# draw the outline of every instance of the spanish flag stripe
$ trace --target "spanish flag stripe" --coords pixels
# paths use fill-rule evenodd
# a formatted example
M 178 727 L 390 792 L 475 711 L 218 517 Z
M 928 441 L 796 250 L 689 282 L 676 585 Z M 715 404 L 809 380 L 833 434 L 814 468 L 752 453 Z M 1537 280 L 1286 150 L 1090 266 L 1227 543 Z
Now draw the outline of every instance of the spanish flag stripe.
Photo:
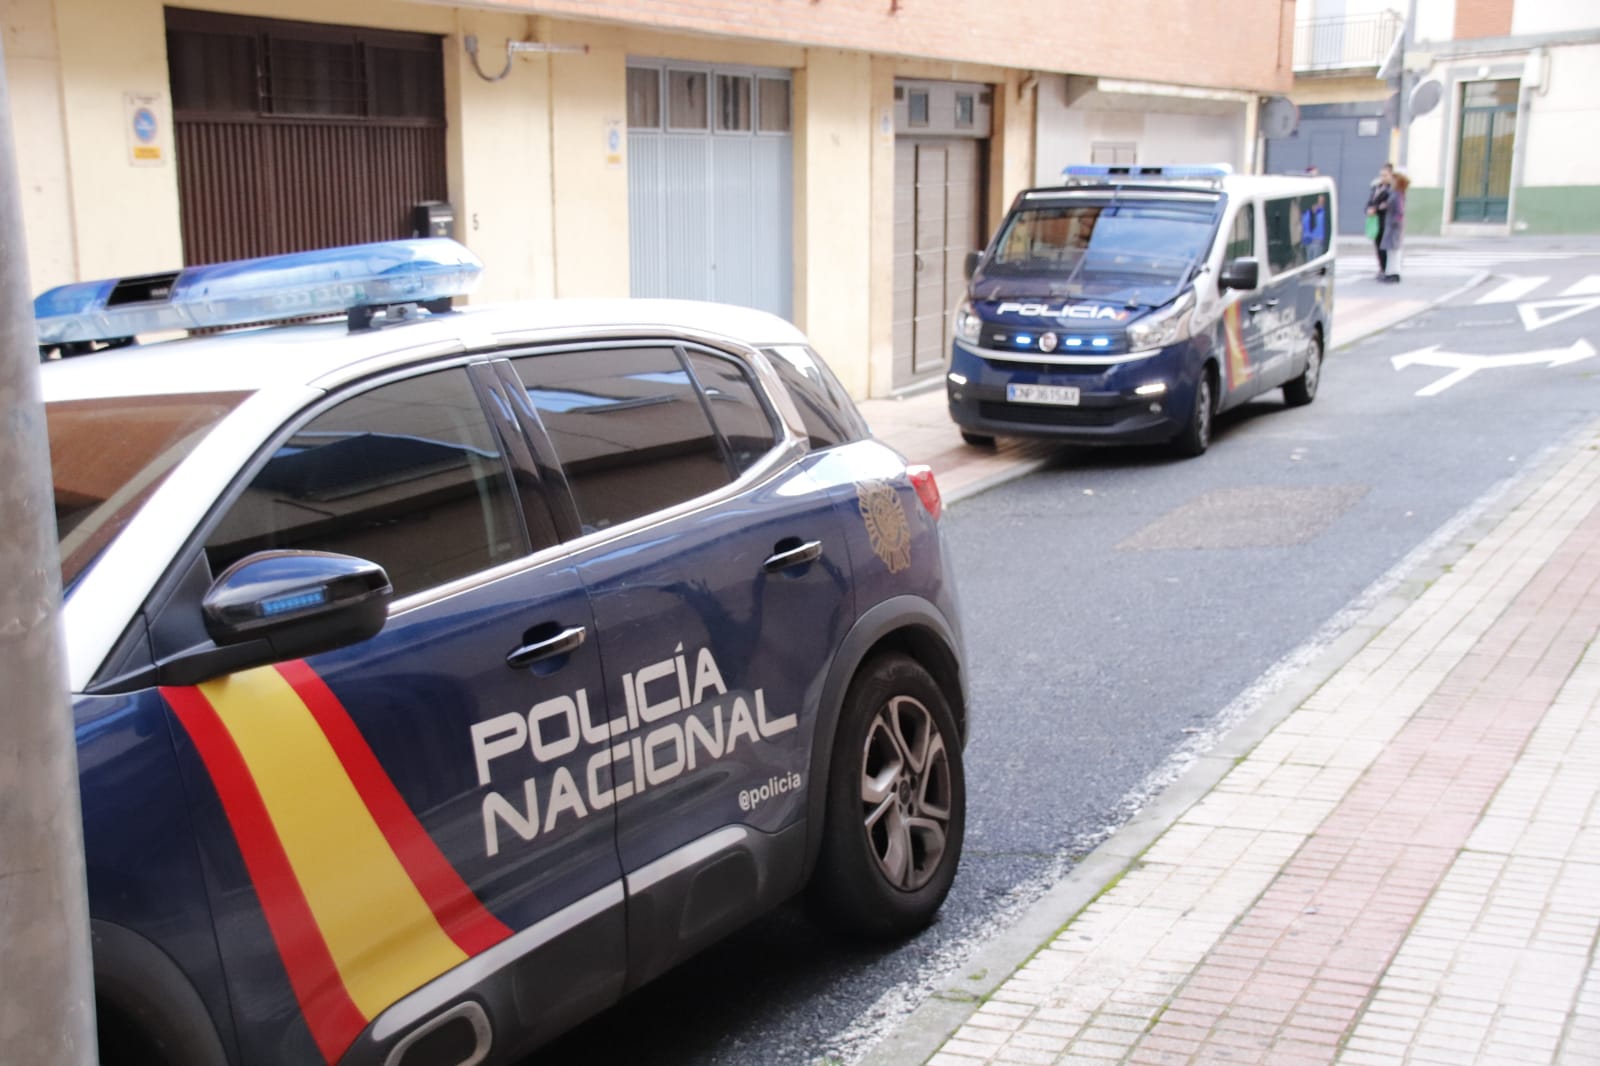
M 331 688 L 301 659 L 276 667 L 317 721 L 376 824 L 444 930 L 464 953 L 474 956 L 510 936 L 512 931 L 485 909 L 431 839 L 385 771 Z
M 312 714 L 282 675 L 266 666 L 201 684 L 201 688 L 239 749 L 349 995 L 368 1020 L 405 995 L 466 959 L 466 955 L 445 933 L 369 813 L 366 805 Z
M 160 690 L 199 752 L 222 803 L 292 989 L 310 1033 L 327 1063 L 335 1062 L 361 1032 L 368 1021 L 351 1000 L 243 758 L 215 710 L 198 688 L 169 686 Z

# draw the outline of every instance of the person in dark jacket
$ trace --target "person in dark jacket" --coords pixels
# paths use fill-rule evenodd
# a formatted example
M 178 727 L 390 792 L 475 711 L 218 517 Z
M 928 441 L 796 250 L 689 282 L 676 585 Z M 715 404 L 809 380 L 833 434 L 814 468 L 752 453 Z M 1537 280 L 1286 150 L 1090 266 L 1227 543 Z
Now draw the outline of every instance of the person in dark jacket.
M 1376 218 L 1376 230 L 1373 237 L 1378 266 L 1377 279 L 1384 280 L 1387 276 L 1387 258 L 1388 248 L 1383 241 L 1391 201 L 1392 185 L 1394 174 L 1392 164 L 1384 163 L 1371 187 L 1366 207 L 1366 215 Z

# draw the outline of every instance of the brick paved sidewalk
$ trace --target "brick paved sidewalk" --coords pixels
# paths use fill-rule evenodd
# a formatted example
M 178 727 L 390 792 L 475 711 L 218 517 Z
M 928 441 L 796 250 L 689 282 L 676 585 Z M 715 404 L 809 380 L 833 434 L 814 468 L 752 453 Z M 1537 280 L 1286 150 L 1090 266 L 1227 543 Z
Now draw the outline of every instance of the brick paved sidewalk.
M 930 1066 L 1012 1063 L 1600 1063 L 1600 643 L 1600 431 L 1592 429 L 1518 506 L 1360 649 L 980 1006 L 930 1060 Z

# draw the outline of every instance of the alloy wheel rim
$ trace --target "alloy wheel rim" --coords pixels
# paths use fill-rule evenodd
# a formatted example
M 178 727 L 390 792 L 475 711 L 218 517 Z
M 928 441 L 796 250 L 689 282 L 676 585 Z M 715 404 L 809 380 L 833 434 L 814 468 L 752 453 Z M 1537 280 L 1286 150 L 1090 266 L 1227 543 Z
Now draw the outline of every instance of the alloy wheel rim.
M 1306 379 L 1307 391 L 1314 395 L 1320 380 L 1320 366 L 1322 359 L 1322 349 L 1320 344 L 1314 342 L 1306 373 Z
M 935 875 L 944 856 L 953 806 L 952 797 L 953 781 L 949 752 L 928 707 L 912 696 L 892 696 L 874 715 L 863 744 L 861 796 L 866 837 L 879 870 L 891 886 L 906 892 L 925 886 Z
M 1208 444 L 1211 430 L 1212 408 L 1209 380 L 1202 378 L 1198 390 L 1196 409 L 1196 414 L 1198 437 L 1202 444 Z

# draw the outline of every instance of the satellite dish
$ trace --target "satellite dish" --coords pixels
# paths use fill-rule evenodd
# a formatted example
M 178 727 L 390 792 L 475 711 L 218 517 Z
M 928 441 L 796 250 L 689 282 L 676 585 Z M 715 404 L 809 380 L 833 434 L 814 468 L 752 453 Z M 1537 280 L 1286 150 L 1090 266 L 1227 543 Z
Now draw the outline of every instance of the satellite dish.
M 1443 91 L 1441 83 L 1437 80 L 1430 80 L 1421 83 L 1413 90 L 1410 100 L 1410 113 L 1412 118 L 1426 114 L 1438 106 L 1442 99 Z
M 1269 139 L 1286 138 L 1297 130 L 1299 117 L 1298 108 L 1293 101 L 1286 97 L 1278 96 L 1269 99 L 1261 106 L 1260 121 L 1263 135 Z

